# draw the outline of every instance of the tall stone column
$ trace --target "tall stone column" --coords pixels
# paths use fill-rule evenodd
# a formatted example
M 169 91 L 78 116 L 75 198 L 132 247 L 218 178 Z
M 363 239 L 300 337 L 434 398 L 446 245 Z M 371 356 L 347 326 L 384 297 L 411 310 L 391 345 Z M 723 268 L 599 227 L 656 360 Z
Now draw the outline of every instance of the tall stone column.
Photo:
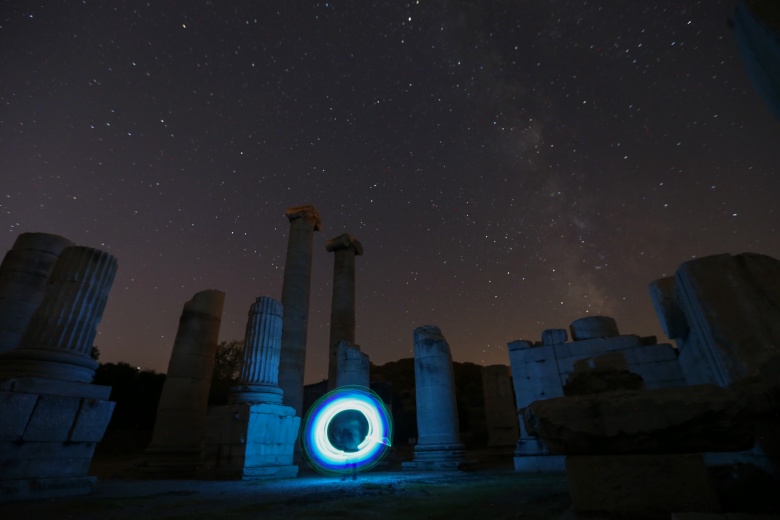
M 321 219 L 315 208 L 309 205 L 288 208 L 285 213 L 291 224 L 286 258 L 281 302 L 283 306 L 283 319 L 279 375 L 279 385 L 284 393 L 284 403 L 294 408 L 298 416 L 302 415 L 304 377 L 311 279 L 311 272 L 313 248 L 313 233 L 321 229 Z
M 18 346 L 32 317 L 42 302 L 47 290 L 49 277 L 59 256 L 65 248 L 74 245 L 71 241 L 58 235 L 43 233 L 24 233 L 18 236 L 11 249 L 6 254 L 0 267 L 0 353 L 10 351 Z
M 414 449 L 414 461 L 403 465 L 404 469 L 421 470 L 457 470 L 464 464 L 464 447 L 460 440 L 453 367 L 449 345 L 438 327 L 429 325 L 415 328 L 414 335 L 415 377 L 418 435 L 417 444 Z
M 281 303 L 267 296 L 257 297 L 256 302 L 250 308 L 245 337 L 243 363 L 238 386 L 232 389 L 230 402 L 263 402 L 280 404 L 282 400 L 283 391 L 278 385 L 278 373 L 281 348 L 282 314 L 283 315 Z
M 205 290 L 195 294 L 191 300 L 185 303 L 181 317 L 158 407 L 152 441 L 146 451 L 141 470 L 159 477 L 184 476 L 191 475 L 199 463 L 201 441 L 204 434 L 208 397 L 215 359 L 219 331 L 225 295 L 221 290 Z
M 0 360 L 0 378 L 17 376 L 36 377 L 68 381 L 90 383 L 99 363 L 90 357 L 98 324 L 102 316 L 117 268 L 117 261 L 112 255 L 96 249 L 78 246 L 64 248 L 50 275 L 49 287 L 41 304 L 31 319 L 19 347 L 4 354 Z
M 330 329 L 328 384 L 329 390 L 336 388 L 338 375 L 338 358 L 339 342 L 344 341 L 354 344 L 355 340 L 355 257 L 363 254 L 363 248 L 361 243 L 349 234 L 343 234 L 328 241 L 326 246 L 327 252 L 335 252 Z
M 293 460 L 300 420 L 293 408 L 282 404 L 283 391 L 277 386 L 282 327 L 282 304 L 268 296 L 258 297 L 250 309 L 245 338 L 243 365 L 238 386 L 232 389 L 228 405 L 209 408 L 204 458 L 206 468 L 215 472 L 218 477 L 245 480 L 296 477 L 298 469 Z

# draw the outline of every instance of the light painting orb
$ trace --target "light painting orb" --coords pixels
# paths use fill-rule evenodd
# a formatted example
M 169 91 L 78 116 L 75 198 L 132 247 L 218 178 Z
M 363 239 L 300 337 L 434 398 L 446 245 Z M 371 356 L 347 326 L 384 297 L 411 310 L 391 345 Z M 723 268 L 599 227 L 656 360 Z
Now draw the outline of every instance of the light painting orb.
M 388 451 L 392 437 L 392 420 L 380 397 L 368 388 L 361 386 L 348 386 L 338 388 L 321 397 L 311 408 L 306 416 L 300 438 L 301 450 L 310 466 L 325 474 L 341 474 L 356 471 L 365 471 L 375 466 Z

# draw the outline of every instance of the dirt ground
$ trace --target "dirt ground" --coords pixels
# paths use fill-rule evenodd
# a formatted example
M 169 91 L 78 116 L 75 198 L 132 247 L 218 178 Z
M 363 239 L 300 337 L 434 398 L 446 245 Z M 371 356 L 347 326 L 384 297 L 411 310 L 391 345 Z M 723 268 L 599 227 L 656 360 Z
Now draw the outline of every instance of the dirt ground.
M 335 518 L 343 519 L 406 518 L 474 519 L 478 518 L 540 520 L 557 519 L 570 505 L 565 475 L 521 475 L 513 471 L 511 452 L 499 455 L 494 452 L 470 453 L 468 458 L 480 461 L 469 471 L 430 473 L 409 473 L 401 470 L 401 461 L 412 459 L 411 447 L 395 447 L 382 466 L 360 474 L 355 481 L 320 475 L 303 464 L 296 479 L 245 481 L 184 480 L 140 480 L 127 477 L 142 454 L 144 442 L 135 442 L 136 436 L 116 437 L 98 445 L 89 474 L 99 478 L 90 495 L 33 501 L 0 503 L 0 520 L 93 520 L 136 520 L 141 519 L 194 520 L 217 519 L 233 520 Z
M 140 480 L 127 477 L 143 451 L 109 443 L 97 447 L 90 473 L 99 479 L 90 495 L 32 501 L 0 503 L 0 520 L 136 520 L 141 519 L 192 520 L 220 519 L 233 520 L 311 519 L 315 518 L 362 519 L 383 518 L 468 520 L 479 519 L 569 520 L 616 518 L 607 516 L 580 516 L 572 512 L 565 474 L 519 474 L 513 470 L 511 453 L 498 456 L 493 452 L 468 453 L 468 458 L 477 462 L 468 471 L 425 473 L 412 473 L 400 470 L 401 460 L 411 460 L 412 452 L 395 451 L 384 466 L 359 474 L 356 481 L 321 475 L 302 465 L 296 479 L 247 481 L 183 480 Z M 733 470 L 711 475 L 720 500 L 726 512 L 770 513 L 772 518 L 777 518 L 777 483 L 749 473 L 734 479 Z
M 42 520 L 47 519 L 112 520 L 163 519 L 174 520 L 225 519 L 232 520 L 332 518 L 347 519 L 395 518 L 414 519 L 422 518 L 461 519 L 489 518 L 494 519 L 521 518 L 528 520 L 557 519 L 570 505 L 564 475 L 521 476 L 509 468 L 492 468 L 482 470 L 411 474 L 394 469 L 381 469 L 359 474 L 356 481 L 322 476 L 304 468 L 297 479 L 270 481 L 224 481 L 184 480 L 147 481 L 116 478 L 100 478 L 91 495 L 38 501 L 0 504 L 2 520 Z

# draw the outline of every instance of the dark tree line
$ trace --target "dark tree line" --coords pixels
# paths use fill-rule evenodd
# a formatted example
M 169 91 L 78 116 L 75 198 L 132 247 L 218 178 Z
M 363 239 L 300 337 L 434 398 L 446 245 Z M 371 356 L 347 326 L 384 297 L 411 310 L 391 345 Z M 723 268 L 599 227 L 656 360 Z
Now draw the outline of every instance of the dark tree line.
M 111 429 L 136 430 L 151 430 L 154 424 L 157 407 L 166 375 L 150 370 L 141 370 L 124 362 L 101 364 L 95 372 L 94 384 L 112 387 L 110 399 L 116 403 L 109 427 Z

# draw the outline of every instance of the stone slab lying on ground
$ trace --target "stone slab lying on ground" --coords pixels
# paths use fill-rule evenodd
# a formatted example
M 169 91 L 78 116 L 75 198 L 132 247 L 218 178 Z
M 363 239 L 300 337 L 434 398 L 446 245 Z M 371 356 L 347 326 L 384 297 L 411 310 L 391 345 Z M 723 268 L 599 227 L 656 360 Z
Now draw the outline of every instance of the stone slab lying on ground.
M 754 430 L 750 415 L 732 390 L 710 385 L 699 385 L 691 387 L 632 391 L 619 391 L 550 399 L 531 403 L 524 411 L 524 423 L 529 432 L 542 438 L 552 452 L 571 454 L 671 453 L 710 451 L 733 451 L 752 448 L 754 440 Z

